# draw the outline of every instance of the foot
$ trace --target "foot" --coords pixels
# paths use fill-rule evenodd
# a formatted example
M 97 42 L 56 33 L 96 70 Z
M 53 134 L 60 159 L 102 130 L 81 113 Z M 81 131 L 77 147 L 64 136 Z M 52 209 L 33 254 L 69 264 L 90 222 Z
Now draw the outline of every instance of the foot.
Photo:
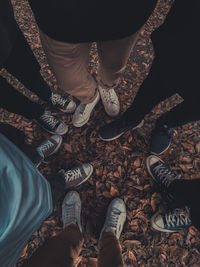
M 124 223 L 126 219 L 126 208 L 124 203 L 122 199 L 116 198 L 110 203 L 110 204 L 108 208 L 105 222 L 103 227 L 101 231 L 100 238 L 101 240 L 102 235 L 107 232 L 111 232 L 115 234 L 118 239 L 119 239 L 120 236 L 123 228 Z
M 58 174 L 59 174 L 59 178 L 57 179 L 61 179 L 62 184 L 64 184 L 66 188 L 72 188 L 76 187 L 80 185 L 89 179 L 93 172 L 93 167 L 92 165 L 88 163 L 85 163 L 81 165 L 81 166 L 73 168 L 74 169 L 68 170 L 61 169 Z
M 152 218 L 151 219 L 151 224 L 153 228 L 159 231 L 164 232 L 176 232 L 191 226 L 192 223 L 190 217 L 190 210 L 187 206 L 184 208 L 179 209 L 177 208 L 171 212 L 164 214 L 160 214 L 158 213 L 154 214 Z
M 120 110 L 120 106 L 118 98 L 116 93 L 114 89 L 107 89 L 103 88 L 99 85 L 98 87 L 101 98 L 106 112 L 108 115 L 113 117 L 118 115 Z
M 171 141 L 173 134 L 174 130 L 166 125 L 163 125 L 159 127 L 156 127 L 152 133 L 151 138 L 150 145 L 150 149 L 151 153 L 159 155 L 165 152 L 169 147 L 171 143 Z
M 67 133 L 68 129 L 68 127 L 62 120 L 58 119 L 54 116 L 52 114 L 50 111 L 45 111 L 44 114 L 37 119 L 35 121 L 44 129 L 50 133 L 53 134 L 63 135 Z
M 52 91 L 52 94 L 50 98 L 49 99 L 49 103 L 53 104 L 52 105 L 60 110 L 65 113 L 73 113 L 75 111 L 76 107 L 76 103 L 72 100 L 69 98 L 65 96 L 59 95 L 61 94 L 53 93 Z
M 41 157 L 43 160 L 57 152 L 60 147 L 62 143 L 62 137 L 59 135 L 53 135 L 48 139 L 46 140 L 37 147 L 36 149 L 38 153 Z
M 82 233 L 81 220 L 81 201 L 78 193 L 74 191 L 71 191 L 67 193 L 63 201 L 62 208 L 62 216 L 63 224 L 64 228 L 73 224 L 79 227 L 79 228 Z
M 99 99 L 99 92 L 96 97 L 92 103 L 86 104 L 81 103 L 77 108 L 73 116 L 72 122 L 75 127 L 80 127 L 87 123 L 90 117 L 92 111 L 96 104 L 98 103 Z
M 126 132 L 130 130 L 135 130 L 133 129 L 139 128 L 143 126 L 144 122 L 142 119 L 142 121 L 130 124 L 131 123 L 127 124 L 123 117 L 120 118 L 100 128 L 99 133 L 99 137 L 104 141 L 110 141 L 114 140 L 118 138 Z
M 147 156 L 146 163 L 147 169 L 149 173 L 157 184 L 165 191 L 167 191 L 168 188 L 173 181 L 181 178 L 171 171 L 167 165 L 161 159 L 156 156 L 152 155 L 151 154 L 148 158 Z

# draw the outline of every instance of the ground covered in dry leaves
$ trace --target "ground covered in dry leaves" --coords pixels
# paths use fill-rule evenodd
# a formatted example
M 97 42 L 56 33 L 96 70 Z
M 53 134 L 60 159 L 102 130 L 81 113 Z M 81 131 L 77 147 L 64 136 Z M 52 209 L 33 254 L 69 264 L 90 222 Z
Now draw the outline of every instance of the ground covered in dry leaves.
M 61 150 L 45 164 L 41 166 L 40 170 L 47 178 L 50 173 L 54 173 L 62 167 L 69 168 L 80 162 L 91 162 L 94 167 L 94 172 L 89 181 L 77 189 L 81 194 L 84 226 L 85 242 L 80 259 L 79 267 L 96 266 L 97 260 L 97 246 L 98 236 L 104 221 L 107 206 L 113 197 L 120 197 L 124 199 L 127 209 L 127 219 L 121 239 L 125 266 L 165 266 L 186 266 L 195 267 L 200 266 L 200 236 L 198 231 L 193 227 L 178 233 L 168 234 L 155 231 L 150 227 L 150 219 L 156 210 L 163 210 L 166 206 L 152 180 L 147 173 L 145 165 L 145 160 L 149 153 L 148 150 L 149 138 L 157 117 L 174 105 L 182 101 L 179 96 L 175 95 L 166 101 L 160 104 L 146 117 L 144 127 L 134 131 L 129 131 L 117 140 L 108 143 L 100 140 L 97 133 L 101 125 L 105 122 L 109 122 L 110 118 L 104 112 L 102 103 L 98 104 L 88 124 L 80 129 L 72 127 L 71 116 L 59 113 L 60 118 L 70 125 L 70 130 L 64 137 L 64 144 Z M 155 11 L 147 23 L 145 31 L 141 35 L 127 65 L 123 78 L 117 90 L 120 99 L 122 112 L 129 106 L 142 82 L 147 75 L 154 56 L 149 34 L 163 21 L 172 1 L 168 0 L 160 0 Z M 177 129 L 171 147 L 162 157 L 170 166 L 174 170 L 181 174 L 188 179 L 200 178 L 200 143 L 199 122 L 194 122 Z M 38 30 L 31 12 L 26 0 L 13 0 L 17 20 L 42 67 L 42 74 L 46 81 L 55 91 L 59 90 L 54 77 L 48 65 L 39 41 Z M 17 267 L 27 258 L 50 236 L 55 236 L 62 228 L 60 217 L 60 210 L 58 209 L 44 222 L 42 226 L 32 237 L 29 243 L 24 250 Z M 0 120 L 5 121 L 26 132 L 27 142 L 35 144 L 49 135 L 39 127 L 39 126 L 17 115 L 0 110 Z M 95 77 L 96 73 L 98 56 L 94 44 L 91 49 L 89 70 Z M 14 86 L 36 101 L 38 101 L 37 97 L 28 92 L 20 83 L 3 71 L 1 75 L 5 75 Z

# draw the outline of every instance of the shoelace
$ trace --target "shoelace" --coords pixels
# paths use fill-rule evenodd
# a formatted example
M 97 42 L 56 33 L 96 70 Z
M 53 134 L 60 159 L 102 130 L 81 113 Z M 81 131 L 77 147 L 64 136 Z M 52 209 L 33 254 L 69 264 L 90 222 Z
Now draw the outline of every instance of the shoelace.
M 117 210 L 115 210 L 111 212 L 109 223 L 109 227 L 114 228 L 112 229 L 117 230 L 117 226 L 119 221 L 119 217 L 121 213 Z
M 78 178 L 82 177 L 82 174 L 80 168 L 76 168 L 76 169 L 66 171 L 62 170 L 61 171 L 60 173 L 63 175 L 67 183 L 68 182 L 73 181 L 78 179 Z
M 44 153 L 48 150 L 53 146 L 55 145 L 49 140 L 47 142 L 37 148 L 38 153 L 43 157 L 44 157 Z
M 163 185 L 167 186 L 165 187 L 169 187 L 169 186 L 173 180 L 178 179 L 180 178 L 177 176 L 170 170 L 164 166 L 162 165 L 164 164 L 160 164 L 156 166 L 153 169 L 158 176 Z
M 177 226 L 187 225 L 191 224 L 191 221 L 189 217 L 190 211 L 191 210 L 187 207 L 184 209 L 176 209 L 171 213 L 165 215 L 165 217 L 167 225 L 168 226 L 176 227 Z
M 65 217 L 63 218 L 65 222 L 66 225 L 73 223 L 77 222 L 76 221 L 75 210 L 74 205 L 66 205 L 65 211 L 66 209 L 66 211 L 63 216 Z
M 47 125 L 53 128 L 55 127 L 58 122 L 58 121 L 51 113 L 45 112 L 45 114 L 41 116 L 41 118 L 45 123 L 46 121 Z
M 59 104 L 61 107 L 64 107 L 67 101 L 67 99 L 65 99 L 61 96 L 58 94 L 52 94 L 51 99 L 53 105 Z
M 117 105 L 117 99 L 116 101 L 115 97 L 113 93 L 113 90 L 111 89 L 107 91 L 107 90 L 102 89 L 102 91 L 104 95 L 104 99 L 105 99 L 107 103 L 111 103 Z

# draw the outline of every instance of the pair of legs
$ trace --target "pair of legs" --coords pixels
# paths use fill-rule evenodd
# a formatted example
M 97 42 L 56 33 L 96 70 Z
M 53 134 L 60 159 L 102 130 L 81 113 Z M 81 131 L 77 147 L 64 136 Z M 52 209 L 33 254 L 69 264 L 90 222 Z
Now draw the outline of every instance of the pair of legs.
M 42 32 L 40 31 L 41 41 L 49 63 L 54 73 L 59 84 L 64 91 L 80 100 L 81 105 L 73 116 L 73 123 L 76 127 L 80 127 L 88 121 L 92 110 L 98 101 L 100 93 L 106 112 L 111 116 L 116 116 L 119 112 L 119 102 L 116 94 L 114 88 L 118 85 L 121 75 L 125 68 L 131 52 L 137 40 L 139 34 L 138 33 L 123 39 L 114 41 L 100 42 L 97 43 L 97 47 L 99 59 L 99 66 L 97 79 L 98 83 L 95 81 L 91 74 L 88 73 L 88 59 L 91 43 L 82 43 L 74 44 L 57 41 L 50 38 Z M 83 114 L 84 110 L 86 114 Z
M 106 141 L 114 140 L 128 130 L 137 128 L 142 126 L 143 119 L 152 109 L 162 101 L 177 93 L 182 97 L 184 101 L 163 115 L 157 120 L 155 130 L 152 137 L 151 151 L 157 154 L 160 154 L 166 150 L 166 144 L 162 148 L 162 143 L 170 143 L 171 135 L 170 128 L 177 127 L 189 122 L 195 121 L 200 119 L 200 108 L 198 102 L 200 96 L 200 92 L 196 87 L 195 81 L 188 81 L 188 77 L 179 77 L 174 69 L 171 65 L 174 62 L 155 58 L 148 76 L 141 86 L 132 104 L 119 119 L 105 126 L 100 129 L 100 138 Z M 161 141 L 163 131 L 166 138 Z M 166 130 L 162 126 L 167 125 Z M 160 137 L 160 142 L 157 141 Z
M 54 238 L 47 240 L 45 244 L 37 250 L 23 267 L 58 267 L 72 267 L 76 264 L 84 241 L 83 239 L 81 223 L 81 202 L 78 193 L 74 191 L 70 191 L 66 196 L 63 202 L 62 209 L 62 216 L 64 228 L 62 232 Z M 98 248 L 98 267 L 122 267 L 123 265 L 122 257 L 119 239 L 126 217 L 126 209 L 124 203 L 121 199 L 114 199 L 109 205 L 106 218 L 105 223 L 101 232 Z
M 183 229 L 193 224 L 199 229 L 200 227 L 200 218 L 199 201 L 200 179 L 191 180 L 187 178 L 187 180 L 177 176 L 174 172 L 172 172 L 168 166 L 159 158 L 156 156 L 152 155 L 147 158 L 146 164 L 148 172 L 161 189 L 162 192 L 165 192 L 173 207 L 169 213 L 163 214 L 157 213 L 153 216 L 151 220 L 153 228 L 160 231 L 167 232 L 175 232 Z
M 66 112 L 70 112 L 69 108 L 73 107 L 68 98 L 65 98 L 57 94 L 52 93 L 51 89 L 49 87 L 45 82 L 42 77 L 40 73 L 40 66 L 21 31 L 16 22 L 15 27 L 15 35 L 13 43 L 11 52 L 9 56 L 6 60 L 1 66 L 14 76 L 23 84 L 34 93 L 41 99 Z M 0 76 L 0 107 L 5 109 L 9 111 L 23 116 L 31 120 L 36 120 L 44 128 L 48 131 L 52 133 L 56 133 L 63 134 L 67 131 L 67 126 L 61 121 L 57 119 L 50 113 L 49 116 L 45 116 L 45 111 L 43 107 L 37 103 L 30 100 L 10 85 L 7 80 Z M 59 127 L 63 129 L 61 131 Z

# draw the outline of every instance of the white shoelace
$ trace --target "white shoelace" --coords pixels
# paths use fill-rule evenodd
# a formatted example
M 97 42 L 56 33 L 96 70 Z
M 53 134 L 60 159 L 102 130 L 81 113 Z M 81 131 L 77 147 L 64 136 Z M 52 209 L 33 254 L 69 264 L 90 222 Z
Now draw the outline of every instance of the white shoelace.
M 66 181 L 67 182 L 73 181 L 78 179 L 78 178 L 82 177 L 82 174 L 80 169 L 78 168 L 71 170 L 65 172 L 63 169 L 63 174 Z
M 55 145 L 49 140 L 47 142 L 37 148 L 38 153 L 43 157 L 44 157 L 44 153 L 50 148 Z
M 68 225 L 76 222 L 76 218 L 74 205 L 66 205 L 65 209 L 64 218 L 63 218 L 66 225 Z
M 184 208 L 186 209 L 175 209 L 172 214 L 170 211 L 170 213 L 165 215 L 166 222 L 168 226 L 176 227 L 177 226 L 187 225 L 191 224 L 191 221 L 189 217 L 190 211 L 188 207 Z
M 154 167 L 153 169 L 155 172 L 159 177 L 159 178 L 163 185 L 165 185 L 166 187 L 170 187 L 169 186 L 173 180 L 178 179 L 179 179 L 178 176 L 177 176 L 172 172 L 164 166 L 161 164 L 159 165 Z
M 110 217 L 109 223 L 109 227 L 116 231 L 117 231 L 118 221 L 119 223 L 119 217 L 121 213 L 120 212 L 116 210 L 117 211 L 112 211 Z
M 54 128 L 56 125 L 58 121 L 53 115 L 50 114 L 52 113 L 45 112 L 44 115 L 41 116 L 41 117 L 44 121 L 45 122 L 51 127 Z
M 53 105 L 59 104 L 60 106 L 64 107 L 66 102 L 67 102 L 67 99 L 65 99 L 61 96 L 58 94 L 52 94 L 51 99 Z

